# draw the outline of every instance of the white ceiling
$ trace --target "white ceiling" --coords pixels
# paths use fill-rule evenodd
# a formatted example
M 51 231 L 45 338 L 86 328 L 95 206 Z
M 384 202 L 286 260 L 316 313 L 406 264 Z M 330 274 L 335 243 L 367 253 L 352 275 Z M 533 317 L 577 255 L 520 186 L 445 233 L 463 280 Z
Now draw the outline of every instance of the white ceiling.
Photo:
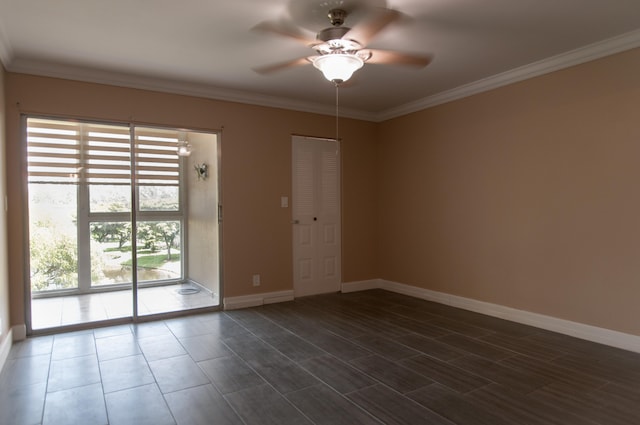
M 335 109 L 335 89 L 311 64 L 266 76 L 255 73 L 251 68 L 314 54 L 310 48 L 284 37 L 252 31 L 252 27 L 265 20 L 293 19 L 312 34 L 329 25 L 324 15 L 328 5 L 384 6 L 401 11 L 405 16 L 382 31 L 368 47 L 431 54 L 434 60 L 428 67 L 418 70 L 395 65 L 367 64 L 356 73 L 353 84 L 340 90 L 340 101 L 343 114 L 366 119 L 380 120 L 444 101 L 623 50 L 640 46 L 640 0 L 387 0 L 138 0 L 0 0 L 0 59 L 9 71 L 61 77 L 198 95 L 215 98 L 329 113 Z M 358 17 L 356 13 L 347 18 L 346 26 L 353 26 Z

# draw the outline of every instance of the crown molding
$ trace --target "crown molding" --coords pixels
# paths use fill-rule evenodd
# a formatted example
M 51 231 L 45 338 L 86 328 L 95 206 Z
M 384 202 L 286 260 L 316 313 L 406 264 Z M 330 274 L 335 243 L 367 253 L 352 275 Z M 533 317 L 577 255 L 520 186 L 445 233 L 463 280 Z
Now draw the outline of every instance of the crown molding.
M 291 110 L 332 116 L 335 115 L 335 106 L 259 94 L 238 90 L 227 89 L 203 84 L 122 73 L 117 73 L 91 68 L 83 68 L 67 65 L 20 59 L 16 59 L 6 69 L 11 72 L 63 79 L 131 88 L 204 98 L 215 100 Z M 369 121 L 375 121 L 375 113 L 340 107 L 340 117 Z
M 409 103 L 383 111 L 376 115 L 375 121 L 380 122 L 395 118 L 426 109 L 511 84 L 574 66 L 635 48 L 640 47 L 640 29 L 628 33 L 554 56 L 489 77 Z

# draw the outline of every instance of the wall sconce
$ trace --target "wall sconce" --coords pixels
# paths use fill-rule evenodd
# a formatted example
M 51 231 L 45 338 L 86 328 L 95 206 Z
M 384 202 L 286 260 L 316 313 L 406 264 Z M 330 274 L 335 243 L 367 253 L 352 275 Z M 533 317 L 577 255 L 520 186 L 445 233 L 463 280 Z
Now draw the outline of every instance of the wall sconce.
M 187 140 L 180 140 L 178 141 L 177 152 L 178 156 L 183 157 L 187 157 L 191 154 L 192 150 L 191 146 L 188 142 Z
M 207 164 L 205 163 L 201 163 L 203 164 L 194 164 L 194 168 L 196 172 L 199 181 L 200 180 L 205 180 L 208 178 L 209 174 L 209 169 Z

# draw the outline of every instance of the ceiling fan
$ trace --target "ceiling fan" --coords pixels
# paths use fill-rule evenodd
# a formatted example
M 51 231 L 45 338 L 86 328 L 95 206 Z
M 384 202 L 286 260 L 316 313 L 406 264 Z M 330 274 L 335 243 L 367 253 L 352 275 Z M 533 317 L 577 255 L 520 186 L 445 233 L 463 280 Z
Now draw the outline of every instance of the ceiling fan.
M 380 64 L 399 64 L 422 68 L 431 62 L 431 55 L 412 54 L 386 50 L 370 49 L 366 47 L 374 37 L 388 25 L 401 17 L 400 11 L 379 7 L 368 10 L 364 18 L 352 28 L 343 25 L 349 13 L 345 8 L 336 7 L 329 10 L 328 16 L 331 26 L 318 32 L 315 40 L 310 38 L 301 30 L 290 22 L 282 21 L 266 21 L 257 25 L 254 29 L 285 36 L 301 42 L 315 51 L 315 55 L 300 58 L 285 62 L 254 68 L 259 74 L 268 74 L 288 68 L 311 63 L 322 72 L 326 79 L 338 85 L 348 80 L 354 72 L 363 67 L 365 63 Z

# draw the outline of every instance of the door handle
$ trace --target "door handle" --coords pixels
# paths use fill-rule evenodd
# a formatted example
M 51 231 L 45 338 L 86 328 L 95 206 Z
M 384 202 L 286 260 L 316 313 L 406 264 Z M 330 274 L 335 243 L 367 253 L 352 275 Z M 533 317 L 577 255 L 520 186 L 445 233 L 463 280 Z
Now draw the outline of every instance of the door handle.
M 293 220 L 292 219 L 291 224 L 300 224 L 300 221 L 298 220 Z

